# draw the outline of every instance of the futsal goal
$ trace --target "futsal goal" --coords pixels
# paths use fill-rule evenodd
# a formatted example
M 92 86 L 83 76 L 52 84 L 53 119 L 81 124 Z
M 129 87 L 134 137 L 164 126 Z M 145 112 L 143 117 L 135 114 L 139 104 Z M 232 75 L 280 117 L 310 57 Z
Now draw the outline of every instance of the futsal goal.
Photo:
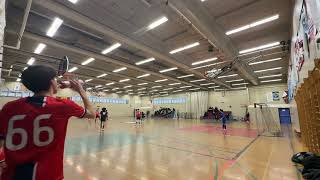
M 256 121 L 256 126 L 258 130 L 258 134 L 261 136 L 278 137 L 282 136 L 281 128 L 280 124 L 278 120 L 275 116 L 276 113 L 273 112 L 275 109 L 269 106 L 268 104 L 264 103 L 254 103 L 254 113 Z

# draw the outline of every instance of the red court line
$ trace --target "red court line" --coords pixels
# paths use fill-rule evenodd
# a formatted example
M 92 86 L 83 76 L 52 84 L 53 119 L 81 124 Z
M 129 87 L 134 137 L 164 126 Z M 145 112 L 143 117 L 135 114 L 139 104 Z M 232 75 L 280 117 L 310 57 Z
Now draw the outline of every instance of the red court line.
M 208 125 L 201 125 L 199 126 L 194 126 L 185 128 L 181 128 L 178 130 L 193 132 L 199 132 L 211 134 L 222 134 L 222 130 L 221 127 L 214 126 Z M 253 138 L 257 137 L 258 133 L 257 130 L 252 129 L 240 128 L 227 128 L 227 132 L 226 135 L 235 136 L 246 137 Z

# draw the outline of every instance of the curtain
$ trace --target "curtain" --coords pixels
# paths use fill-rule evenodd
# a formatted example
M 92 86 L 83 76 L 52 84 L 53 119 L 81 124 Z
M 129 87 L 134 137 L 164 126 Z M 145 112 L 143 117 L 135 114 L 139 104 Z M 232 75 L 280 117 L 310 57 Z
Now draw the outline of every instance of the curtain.
M 191 112 L 191 118 L 199 119 L 200 117 L 204 115 L 208 108 L 208 98 L 209 100 L 208 92 L 206 91 L 202 91 L 200 92 L 196 92 L 188 93 L 187 95 L 186 110 L 187 112 Z

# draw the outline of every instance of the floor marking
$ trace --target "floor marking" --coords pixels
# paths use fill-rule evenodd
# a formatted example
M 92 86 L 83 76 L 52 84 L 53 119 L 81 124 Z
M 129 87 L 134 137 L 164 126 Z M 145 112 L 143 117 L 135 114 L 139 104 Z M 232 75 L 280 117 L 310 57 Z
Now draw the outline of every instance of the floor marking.
M 215 167 L 216 172 L 215 175 L 214 180 L 218 180 L 218 174 L 219 176 L 218 171 L 218 160 L 214 161 L 216 162 L 216 169 Z

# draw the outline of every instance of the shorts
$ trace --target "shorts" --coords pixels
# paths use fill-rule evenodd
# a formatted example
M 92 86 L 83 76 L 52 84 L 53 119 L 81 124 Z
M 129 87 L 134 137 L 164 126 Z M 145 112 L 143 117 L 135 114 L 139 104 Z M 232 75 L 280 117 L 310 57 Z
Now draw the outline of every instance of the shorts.
M 102 122 L 104 122 L 108 119 L 106 117 L 105 119 L 101 119 Z
M 141 117 L 137 117 L 137 120 L 141 120 Z

